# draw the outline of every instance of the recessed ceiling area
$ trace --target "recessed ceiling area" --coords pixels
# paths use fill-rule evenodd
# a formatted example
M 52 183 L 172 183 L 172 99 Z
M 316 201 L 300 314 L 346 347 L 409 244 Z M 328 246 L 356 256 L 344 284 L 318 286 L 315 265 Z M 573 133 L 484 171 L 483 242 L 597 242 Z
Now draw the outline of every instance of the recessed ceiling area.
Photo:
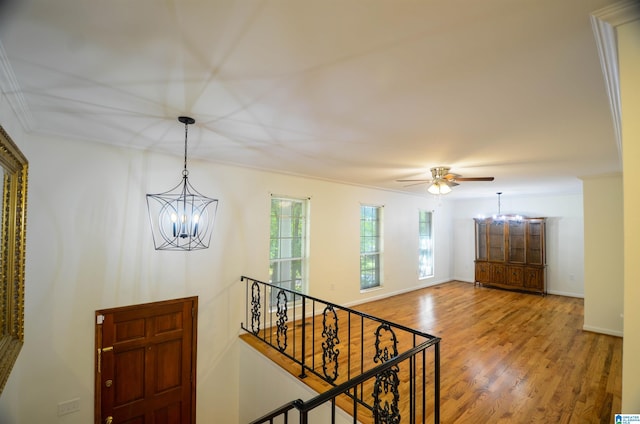
M 183 155 L 183 128 L 176 117 L 187 114 L 197 120 L 189 131 L 189 157 L 348 183 L 427 195 L 425 185 L 405 185 L 395 180 L 431 177 L 430 168 L 444 166 L 465 177 L 495 176 L 495 181 L 460 184 L 448 196 L 455 198 L 495 196 L 498 191 L 511 195 L 581 193 L 580 178 L 622 171 L 607 91 L 589 14 L 615 2 L 608 0 L 507 0 L 465 1 L 331 0 L 321 1 L 281 0 L 137 1 L 26 0 L 0 3 L 0 81 L 4 92 L 9 94 L 27 131 L 38 134 Z

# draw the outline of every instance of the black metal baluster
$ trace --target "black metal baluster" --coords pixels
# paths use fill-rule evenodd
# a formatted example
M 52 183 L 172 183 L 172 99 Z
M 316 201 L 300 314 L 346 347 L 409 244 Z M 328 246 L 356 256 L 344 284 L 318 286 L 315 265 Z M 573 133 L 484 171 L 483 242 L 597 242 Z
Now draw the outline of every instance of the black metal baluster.
M 353 403 L 353 423 L 355 424 L 357 423 L 358 409 L 357 405 L 358 395 L 358 391 L 357 386 L 358 388 L 357 384 L 353 389 L 354 390 Z
M 426 417 L 426 389 L 427 391 L 426 384 L 426 351 L 423 350 L 422 353 L 422 389 L 422 415 L 423 419 L 422 420 L 424 424 Z
M 306 298 L 302 295 L 302 314 L 301 318 L 302 330 L 301 351 L 302 349 L 301 358 L 301 364 L 302 370 L 299 376 L 301 378 L 306 378 L 306 328 L 305 324 L 306 314 Z
M 252 285 L 252 289 L 251 312 L 252 312 L 251 327 L 252 333 L 257 336 L 259 334 L 260 326 L 260 287 L 255 280 Z
M 351 379 L 351 312 L 347 312 L 347 326 L 348 330 L 347 341 L 347 380 Z
M 436 343 L 434 351 L 434 423 L 439 424 L 440 422 L 440 343 Z
M 315 304 L 315 300 L 312 300 L 312 313 L 311 317 L 312 321 L 312 329 L 311 327 L 312 341 L 311 356 L 312 360 L 311 369 L 315 371 L 315 320 Z
M 249 321 L 248 316 L 249 318 L 249 303 L 248 298 L 249 294 L 249 281 L 243 277 L 240 280 L 245 282 L 245 302 L 244 300 L 245 306 L 245 318 L 243 323 L 241 323 L 241 328 L 246 329 L 245 325 L 248 325 Z
M 278 348 L 281 352 L 285 351 L 287 347 L 287 339 L 288 335 L 287 332 L 288 328 L 287 323 L 288 319 L 287 314 L 287 296 L 285 290 L 280 290 L 277 295 L 277 308 L 276 315 L 277 319 L 276 323 L 277 329 L 276 339 Z
M 340 343 L 338 336 L 338 317 L 332 305 L 329 305 L 325 307 L 323 314 L 323 328 L 322 335 L 324 338 L 324 342 L 322 343 L 323 353 L 323 373 L 326 379 L 332 384 L 338 377 L 338 359 L 340 350 L 335 347 Z M 330 369 L 331 365 L 333 369 Z
M 374 403 L 373 407 L 374 421 L 378 424 L 399 424 L 401 418 L 399 408 L 399 394 L 398 387 L 400 383 L 398 376 L 399 366 L 395 365 L 377 375 L 374 384 L 373 393 Z M 395 334 L 388 323 L 382 323 L 377 329 L 375 333 L 376 337 L 375 343 L 376 353 L 374 356 L 374 363 L 384 363 L 398 355 L 397 346 L 397 339 Z
M 415 415 L 415 392 L 416 388 L 414 379 L 415 377 L 415 355 L 409 359 L 409 414 L 410 424 L 416 424 Z
M 360 374 L 364 373 L 364 348 L 365 344 L 364 339 L 365 341 L 364 334 L 364 317 L 360 315 L 360 344 L 361 348 L 360 357 Z M 364 383 L 362 383 L 361 386 L 360 392 L 361 400 L 363 400 L 364 394 Z

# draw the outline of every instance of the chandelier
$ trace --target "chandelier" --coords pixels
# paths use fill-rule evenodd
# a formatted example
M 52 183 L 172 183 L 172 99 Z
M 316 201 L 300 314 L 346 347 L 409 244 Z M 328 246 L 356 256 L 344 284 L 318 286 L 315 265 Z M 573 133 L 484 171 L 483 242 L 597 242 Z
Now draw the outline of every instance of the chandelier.
M 185 125 L 184 164 L 181 181 L 175 187 L 164 193 L 146 195 L 149 216 L 155 249 L 160 250 L 182 250 L 187 251 L 205 249 L 209 247 L 212 231 L 218 204 L 218 200 L 203 195 L 193 188 L 188 179 L 187 160 L 187 149 L 188 125 L 196 123 L 192 117 L 181 116 L 177 120 Z
M 502 192 L 497 192 L 498 200 L 498 213 L 492 216 L 493 220 L 500 221 L 510 220 L 511 221 L 522 221 L 523 217 L 522 216 L 518 214 L 514 215 L 508 215 L 502 214 L 501 209 L 501 198 Z

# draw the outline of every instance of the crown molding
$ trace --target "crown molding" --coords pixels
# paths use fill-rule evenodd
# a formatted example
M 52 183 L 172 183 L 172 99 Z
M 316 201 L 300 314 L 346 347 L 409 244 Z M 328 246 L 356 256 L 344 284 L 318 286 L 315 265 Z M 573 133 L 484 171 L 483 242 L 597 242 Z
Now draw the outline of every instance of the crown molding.
M 7 100 L 13 110 L 25 132 L 30 132 L 34 127 L 34 119 L 32 114 L 10 64 L 2 43 L 0 41 L 0 90 Z
M 640 2 L 637 0 L 624 0 L 595 11 L 591 13 L 591 16 L 606 22 L 612 26 L 615 27 L 640 19 Z
M 593 12 L 590 17 L 602 68 L 611 109 L 618 152 L 621 161 L 622 155 L 620 90 L 618 60 L 616 27 L 636 20 L 640 19 L 640 5 L 637 0 L 625 0 Z

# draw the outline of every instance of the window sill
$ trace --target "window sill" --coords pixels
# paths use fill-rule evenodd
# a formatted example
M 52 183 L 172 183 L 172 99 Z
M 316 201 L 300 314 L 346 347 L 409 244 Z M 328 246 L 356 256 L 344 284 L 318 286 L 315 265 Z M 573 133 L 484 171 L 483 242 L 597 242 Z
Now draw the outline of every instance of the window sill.
M 361 294 L 371 292 L 378 291 L 383 289 L 383 286 L 381 285 L 379 286 L 364 289 L 360 289 L 360 292 Z

